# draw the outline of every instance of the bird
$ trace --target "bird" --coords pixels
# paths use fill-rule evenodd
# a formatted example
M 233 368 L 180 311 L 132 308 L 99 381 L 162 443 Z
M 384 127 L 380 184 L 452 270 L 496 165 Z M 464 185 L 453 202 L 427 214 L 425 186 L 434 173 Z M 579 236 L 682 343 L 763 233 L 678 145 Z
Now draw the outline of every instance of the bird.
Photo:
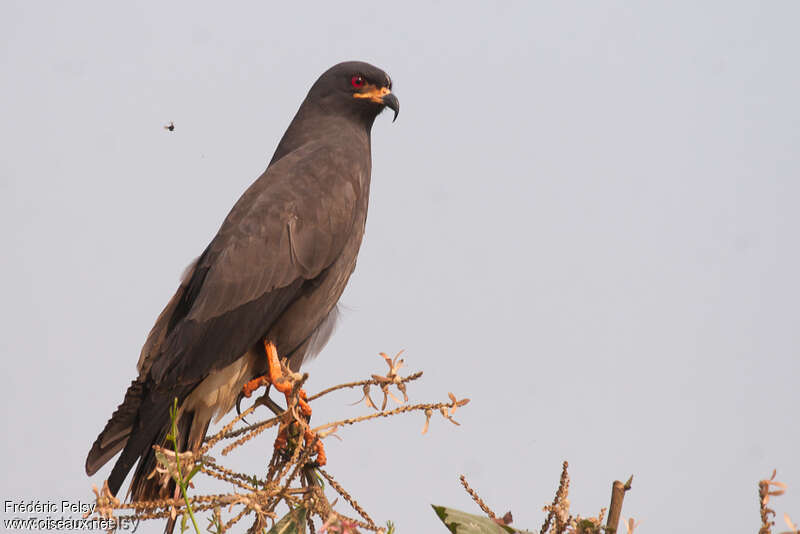
M 388 107 L 398 116 L 400 103 L 392 90 L 392 79 L 382 69 L 361 61 L 348 61 L 330 67 L 313 83 L 261 176 L 241 195 L 204 251 L 185 271 L 176 292 L 163 309 L 145 340 L 137 364 L 137 375 L 88 453 L 84 469 L 90 477 L 119 453 L 107 482 L 114 495 L 137 463 L 127 494 L 134 501 L 169 497 L 176 487 L 164 487 L 156 477 L 148 477 L 156 467 L 153 445 L 164 445 L 171 426 L 170 408 L 177 398 L 177 426 L 181 450 L 198 450 L 212 421 L 216 422 L 233 408 L 244 387 L 269 371 L 266 356 L 286 358 L 292 372 L 320 351 L 330 338 L 339 313 L 337 303 L 353 271 L 365 229 L 371 176 L 371 130 L 376 117 Z

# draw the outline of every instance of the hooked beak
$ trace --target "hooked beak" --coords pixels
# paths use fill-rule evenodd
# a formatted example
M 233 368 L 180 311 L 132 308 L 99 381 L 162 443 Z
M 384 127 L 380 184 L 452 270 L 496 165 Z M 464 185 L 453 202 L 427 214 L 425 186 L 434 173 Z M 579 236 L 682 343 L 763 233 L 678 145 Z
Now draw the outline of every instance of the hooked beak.
M 391 92 L 389 88 L 385 87 L 381 87 L 379 88 L 372 85 L 367 85 L 364 90 L 353 94 L 353 98 L 365 99 L 375 103 L 381 104 L 393 110 L 394 114 L 393 123 L 399 113 L 399 100 Z
M 393 122 L 395 121 L 399 113 L 399 101 L 396 96 L 392 93 L 388 93 L 382 97 L 382 101 L 385 106 L 393 110 L 394 112 Z

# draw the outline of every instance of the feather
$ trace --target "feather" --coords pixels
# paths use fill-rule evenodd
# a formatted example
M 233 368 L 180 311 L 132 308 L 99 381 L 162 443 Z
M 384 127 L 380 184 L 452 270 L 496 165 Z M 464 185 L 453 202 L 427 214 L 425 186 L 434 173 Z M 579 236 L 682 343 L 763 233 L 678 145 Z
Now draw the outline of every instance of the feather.
M 343 63 L 332 68 L 316 82 L 284 135 L 267 169 L 241 196 L 204 252 L 185 270 L 177 290 L 156 321 L 143 346 L 137 366 L 138 376 L 89 452 L 85 467 L 91 475 L 121 450 L 109 477 L 109 487 L 116 495 L 129 472 L 136 466 L 128 494 L 135 500 L 172 496 L 174 482 L 162 487 L 155 478 L 149 478 L 156 464 L 152 445 L 163 444 L 170 426 L 169 409 L 176 397 L 179 405 L 178 426 L 181 450 L 195 450 L 200 446 L 209 424 L 231 409 L 243 384 L 264 371 L 263 339 L 269 340 L 296 366 L 320 351 L 332 334 L 338 314 L 336 304 L 355 266 L 366 219 L 371 165 L 369 129 L 381 108 L 334 89 L 352 68 L 381 80 L 386 74 L 365 63 Z

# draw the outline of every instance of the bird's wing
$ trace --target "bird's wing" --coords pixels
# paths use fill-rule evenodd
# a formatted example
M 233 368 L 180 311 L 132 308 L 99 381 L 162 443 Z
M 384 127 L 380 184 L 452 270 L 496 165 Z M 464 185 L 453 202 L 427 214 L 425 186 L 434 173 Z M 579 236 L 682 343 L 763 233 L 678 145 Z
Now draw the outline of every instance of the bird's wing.
M 307 146 L 283 158 L 271 166 L 245 193 L 233 208 L 214 239 L 198 261 L 181 300 L 169 321 L 169 330 L 151 367 L 151 375 L 156 384 L 165 387 L 193 383 L 238 358 L 264 334 L 269 326 L 301 291 L 305 282 L 317 278 L 336 260 L 353 230 L 359 192 L 357 170 L 345 155 L 322 147 Z
M 140 442 L 119 465 L 114 482 L 117 488 L 139 454 L 162 424 L 161 414 L 173 396 L 183 397 L 206 376 L 234 361 L 252 347 L 287 306 L 302 293 L 305 284 L 321 276 L 339 255 L 353 228 L 360 190 L 356 185 L 363 170 L 348 164 L 352 160 L 328 149 L 308 145 L 273 163 L 239 200 L 204 253 L 188 267 L 175 294 L 160 315 L 143 346 L 138 365 L 139 375 L 132 383 L 124 399 L 94 443 L 86 462 L 87 473 L 92 474 L 127 444 L 138 420 Z M 162 407 L 157 401 L 161 396 L 167 399 Z M 150 425 L 153 432 L 145 432 L 143 427 Z

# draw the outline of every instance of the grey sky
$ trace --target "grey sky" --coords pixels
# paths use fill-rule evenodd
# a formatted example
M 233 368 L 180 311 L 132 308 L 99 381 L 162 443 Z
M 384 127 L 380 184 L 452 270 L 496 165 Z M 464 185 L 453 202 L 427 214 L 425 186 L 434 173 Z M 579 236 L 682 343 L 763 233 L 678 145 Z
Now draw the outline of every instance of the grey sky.
M 201 252 L 238 196 L 261 173 L 310 84 L 330 65 L 349 58 L 370 61 L 390 73 L 403 110 L 395 124 L 380 116 L 373 130 L 373 171 L 370 213 L 359 263 L 342 300 L 348 310 L 331 344 L 308 369 L 310 391 L 384 370 L 377 353 L 405 349 L 409 370 L 424 369 L 426 377 L 408 390 L 413 401 L 445 400 L 448 390 L 474 401 L 458 413 L 459 428 L 435 418 L 424 437 L 422 415 L 345 430 L 327 445 L 331 468 L 377 520 L 394 519 L 401 533 L 442 531 L 429 502 L 477 511 L 457 482 L 461 472 L 499 512 L 511 509 L 520 528 L 539 528 L 542 505 L 553 497 L 562 459 L 571 461 L 573 511 L 588 515 L 607 505 L 612 479 L 636 475 L 622 514 L 642 520 L 641 532 L 708 531 L 755 532 L 758 527 L 756 483 L 776 468 L 790 490 L 776 505 L 800 521 L 799 323 L 800 76 L 797 2 L 521 3 L 479 7 L 462 3 L 319 3 L 313 7 L 259 2 L 223 4 L 5 1 L 0 8 L 0 226 L 5 250 L 0 273 L 3 375 L 2 499 L 88 499 L 91 482 L 101 483 L 109 468 L 90 481 L 82 470 L 90 444 L 124 394 L 146 334 L 175 287 L 181 270 Z M 355 392 L 314 408 L 318 421 L 364 413 Z M 273 438 L 265 435 L 237 460 L 256 471 Z

